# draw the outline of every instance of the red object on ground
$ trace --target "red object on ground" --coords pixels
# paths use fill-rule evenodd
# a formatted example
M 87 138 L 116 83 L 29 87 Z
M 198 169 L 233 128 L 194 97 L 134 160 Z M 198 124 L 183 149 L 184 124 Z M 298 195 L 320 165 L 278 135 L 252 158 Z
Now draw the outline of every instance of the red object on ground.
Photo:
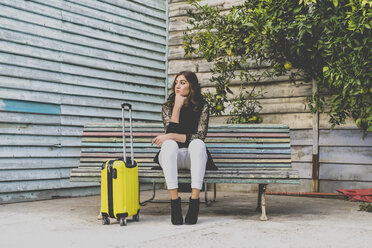
M 336 190 L 341 193 L 347 197 L 352 201 L 358 201 L 371 202 L 372 204 L 372 188 L 367 188 L 369 189 L 353 189 L 355 190 L 340 189 Z

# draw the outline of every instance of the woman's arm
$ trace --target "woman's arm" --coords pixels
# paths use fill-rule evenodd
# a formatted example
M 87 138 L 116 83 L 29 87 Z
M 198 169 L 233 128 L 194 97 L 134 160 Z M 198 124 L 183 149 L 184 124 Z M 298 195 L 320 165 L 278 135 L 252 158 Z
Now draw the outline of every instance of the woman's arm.
M 170 133 L 166 134 L 160 135 L 153 139 L 152 142 L 152 146 L 155 143 L 159 148 L 166 140 L 170 139 L 174 140 L 178 142 L 184 143 L 186 140 L 186 136 L 185 134 Z
M 170 122 L 177 123 L 179 123 L 180 112 L 182 107 L 178 107 L 174 106 L 172 112 L 171 119 L 170 117 Z
M 179 118 L 180 110 L 182 107 L 182 105 L 175 105 L 173 108 L 172 112 L 172 116 L 170 116 L 170 111 L 169 107 L 164 104 L 162 107 L 162 116 L 164 127 L 165 134 L 157 136 L 157 137 L 152 140 L 152 144 L 156 144 L 157 146 L 161 146 L 163 142 L 169 139 L 175 140 L 175 141 L 183 143 L 186 141 L 186 135 L 177 133 Z
M 175 99 L 174 106 L 172 111 L 172 115 L 170 121 L 175 123 L 179 123 L 180 112 L 183 105 L 184 105 L 187 98 L 187 97 L 176 94 Z
M 184 143 L 186 140 L 186 134 L 170 133 L 166 134 L 168 135 L 168 138 L 174 140 L 178 142 Z

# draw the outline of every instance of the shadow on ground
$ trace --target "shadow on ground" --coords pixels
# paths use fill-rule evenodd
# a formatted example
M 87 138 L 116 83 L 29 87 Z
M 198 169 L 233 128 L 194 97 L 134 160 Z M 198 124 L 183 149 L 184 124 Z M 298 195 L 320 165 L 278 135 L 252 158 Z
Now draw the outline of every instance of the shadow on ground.
M 335 212 L 346 211 L 351 208 L 355 210 L 358 209 L 359 204 L 348 202 L 342 199 L 311 198 L 307 197 L 285 196 L 278 196 L 266 195 L 266 206 L 267 214 L 270 218 L 279 217 L 285 217 L 289 220 L 294 218 L 318 215 L 327 215 L 330 211 Z M 221 192 L 217 194 L 217 201 L 210 206 L 207 207 L 205 204 L 201 204 L 200 211 L 200 215 L 206 216 L 225 217 L 233 217 L 246 218 L 259 217 L 262 213 L 256 211 L 257 203 L 257 194 L 249 193 Z M 141 208 L 141 213 L 148 215 L 169 215 L 170 211 L 170 203 L 148 203 Z M 167 200 L 168 196 L 166 191 L 163 190 L 157 194 L 156 200 Z M 183 213 L 186 214 L 188 207 L 188 203 L 184 202 L 182 205 Z M 180 195 L 183 200 L 189 199 L 189 194 L 185 193 L 181 193 Z M 347 207 L 337 203 L 347 203 L 352 204 L 347 206 Z

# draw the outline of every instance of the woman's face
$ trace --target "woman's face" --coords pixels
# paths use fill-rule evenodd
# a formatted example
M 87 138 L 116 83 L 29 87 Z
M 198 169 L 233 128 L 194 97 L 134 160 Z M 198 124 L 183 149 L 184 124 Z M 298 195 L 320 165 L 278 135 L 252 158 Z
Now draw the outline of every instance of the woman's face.
M 190 90 L 190 84 L 183 75 L 181 75 L 176 78 L 175 83 L 174 92 L 175 90 L 176 95 L 180 94 L 182 96 L 189 96 Z

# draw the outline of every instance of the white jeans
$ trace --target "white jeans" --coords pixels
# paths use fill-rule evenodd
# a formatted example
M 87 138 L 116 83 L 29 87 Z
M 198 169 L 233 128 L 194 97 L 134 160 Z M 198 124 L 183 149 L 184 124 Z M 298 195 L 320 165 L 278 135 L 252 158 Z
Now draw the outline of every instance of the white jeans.
M 178 188 L 178 169 L 189 169 L 191 172 L 191 188 L 201 189 L 202 187 L 208 156 L 207 156 L 205 143 L 199 139 L 193 139 L 190 143 L 188 148 L 179 148 L 177 142 L 173 140 L 167 140 L 162 144 L 161 149 L 159 156 L 159 162 L 161 167 L 162 167 L 168 189 L 174 189 Z

